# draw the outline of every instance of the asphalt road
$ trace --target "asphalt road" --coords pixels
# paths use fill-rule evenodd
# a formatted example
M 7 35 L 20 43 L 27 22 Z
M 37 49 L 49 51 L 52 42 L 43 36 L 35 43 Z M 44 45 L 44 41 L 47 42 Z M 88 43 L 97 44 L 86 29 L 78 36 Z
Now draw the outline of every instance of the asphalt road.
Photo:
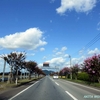
M 27 88 L 10 98 L 9 100 L 100 100 L 100 90 L 99 90 L 92 88 L 82 85 L 81 85 L 74 83 L 70 82 L 60 79 L 52 79 L 51 77 L 47 76 L 42 79 L 38 81 L 31 85 Z

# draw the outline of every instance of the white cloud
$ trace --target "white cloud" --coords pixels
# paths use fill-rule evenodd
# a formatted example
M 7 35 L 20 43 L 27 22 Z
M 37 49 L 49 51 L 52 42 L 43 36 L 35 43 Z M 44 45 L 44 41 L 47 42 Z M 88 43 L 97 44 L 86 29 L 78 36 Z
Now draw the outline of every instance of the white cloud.
M 100 54 L 100 50 L 97 48 L 93 49 L 95 50 L 88 50 L 85 55 L 80 56 L 82 57 L 76 58 L 72 58 L 72 64 L 77 64 L 75 63 L 82 64 L 87 57 L 90 57 L 94 55 L 95 54 Z
M 43 63 L 39 63 L 41 64 L 38 64 L 38 67 L 42 68 L 43 67 Z
M 84 56 L 82 56 L 78 58 L 72 58 L 71 63 L 72 61 L 72 65 L 77 64 L 82 64 L 84 60 L 86 57 Z
M 52 51 L 55 52 L 59 51 L 58 50 L 58 48 L 56 48 Z
M 67 49 L 67 47 L 65 46 L 61 48 L 59 52 L 58 50 L 60 49 L 56 48 L 52 51 L 56 54 L 53 54 L 53 57 L 65 57 L 63 58 L 68 57 L 68 53 L 67 55 L 65 52 Z
M 100 30 L 100 21 L 97 25 L 97 30 Z
M 64 52 L 60 52 L 62 51 L 59 52 L 55 52 L 55 57 L 45 62 L 49 62 L 50 64 L 51 69 L 52 67 L 54 68 L 55 66 L 60 68 L 61 69 L 65 67 L 70 67 L 70 61 L 69 54 L 67 54 Z M 82 54 L 81 56 L 77 58 L 78 57 L 71 57 L 71 66 L 73 66 L 75 64 L 80 64 L 78 65 L 83 64 L 84 60 L 88 57 L 93 56 L 96 52 L 96 54 L 100 54 L 100 50 L 97 48 L 93 49 L 95 50 L 89 50 L 85 53 L 87 54 Z M 58 51 L 58 49 L 56 50 Z M 45 56 L 44 58 L 46 58 Z M 65 49 L 64 48 L 64 50 L 65 50 Z M 81 66 L 80 65 L 80 67 L 81 67 Z M 49 68 L 48 67 L 48 69 L 49 69 Z M 52 69 L 52 70 L 53 70 L 53 69 Z
M 27 53 L 29 54 L 25 54 L 29 56 L 34 56 L 36 54 L 34 53 L 29 53 L 31 54 Z
M 66 59 L 69 58 L 69 54 L 66 54 L 64 53 L 58 57 L 53 58 L 50 60 L 48 61 L 50 62 L 52 66 L 59 66 L 61 68 L 66 67 L 70 67 L 70 59 Z M 100 54 L 100 50 L 97 48 L 93 49 L 95 50 L 88 50 L 86 54 L 84 55 L 79 56 L 81 57 L 75 58 L 71 57 L 71 66 L 73 66 L 75 64 L 80 64 L 78 65 L 83 64 L 84 61 L 87 57 L 92 56 L 95 54 Z
M 51 23 L 54 21 L 50 20 L 50 24 Z
M 91 55 L 89 56 L 96 54 L 100 54 L 100 50 L 97 48 L 93 49 L 95 50 L 88 50 L 88 55 Z
M 56 48 L 52 51 L 56 54 L 53 54 L 53 57 L 69 57 L 66 55 L 69 55 L 64 52 L 67 50 L 67 47 L 65 46 L 61 48 L 59 52 L 58 50 L 60 49 Z
M 80 56 L 81 55 L 84 53 L 85 49 L 85 47 L 83 47 L 79 52 Z
M 47 59 L 46 55 L 45 57 L 44 55 L 43 59 Z
M 69 57 L 69 54 L 65 54 L 64 57 Z
M 57 56 L 62 55 L 62 52 L 57 52 L 56 54 Z
M 44 51 L 46 49 L 44 48 L 40 48 L 40 51 Z
M 50 3 L 53 3 L 57 0 L 50 0 Z
M 47 44 L 47 42 L 43 40 L 43 33 L 40 29 L 36 28 L 32 28 L 28 29 L 24 32 L 18 32 L 13 34 L 7 35 L 4 37 L 0 38 L 0 46 L 4 48 L 11 49 L 23 48 L 24 49 L 32 49 L 30 50 L 34 49 L 33 50 L 39 47 Z
M 67 46 L 66 48 L 65 46 L 61 48 L 61 51 L 66 51 L 67 50 Z
M 60 7 L 56 9 L 57 13 L 62 14 L 66 13 L 65 12 L 69 10 L 69 11 L 74 10 L 77 12 L 88 12 L 94 8 L 96 4 L 97 0 L 61 0 L 61 6 Z
M 52 59 L 48 61 L 46 61 L 50 63 L 50 65 L 54 67 L 55 66 L 61 66 L 65 63 L 66 59 L 62 57 L 57 57 Z

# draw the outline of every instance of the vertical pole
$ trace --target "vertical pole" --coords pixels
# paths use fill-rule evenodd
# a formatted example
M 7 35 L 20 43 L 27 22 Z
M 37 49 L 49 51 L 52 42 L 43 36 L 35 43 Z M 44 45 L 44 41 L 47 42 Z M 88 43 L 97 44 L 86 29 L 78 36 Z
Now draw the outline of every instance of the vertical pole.
M 70 62 L 70 69 L 71 67 L 71 56 L 69 54 Z M 71 80 L 72 78 L 72 71 L 71 73 Z
M 4 60 L 4 65 L 2 78 L 2 82 L 4 82 L 4 77 L 6 64 L 6 60 Z
M 55 67 L 55 71 L 57 72 L 56 65 Z
M 24 68 L 24 80 L 26 78 L 25 73 L 26 72 Z

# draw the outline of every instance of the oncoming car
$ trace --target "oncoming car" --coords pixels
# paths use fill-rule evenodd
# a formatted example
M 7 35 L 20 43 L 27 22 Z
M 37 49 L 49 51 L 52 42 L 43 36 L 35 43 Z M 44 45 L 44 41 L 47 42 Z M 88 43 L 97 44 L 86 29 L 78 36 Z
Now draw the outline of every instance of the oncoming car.
M 53 77 L 53 79 L 58 79 L 60 77 L 56 74 L 54 74 Z

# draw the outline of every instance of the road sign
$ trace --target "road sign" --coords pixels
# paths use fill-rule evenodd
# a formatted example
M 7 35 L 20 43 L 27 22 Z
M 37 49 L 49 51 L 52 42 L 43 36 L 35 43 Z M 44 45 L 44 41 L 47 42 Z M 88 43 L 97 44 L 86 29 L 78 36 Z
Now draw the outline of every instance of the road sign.
M 43 65 L 43 67 L 49 67 L 49 62 L 44 62 Z

